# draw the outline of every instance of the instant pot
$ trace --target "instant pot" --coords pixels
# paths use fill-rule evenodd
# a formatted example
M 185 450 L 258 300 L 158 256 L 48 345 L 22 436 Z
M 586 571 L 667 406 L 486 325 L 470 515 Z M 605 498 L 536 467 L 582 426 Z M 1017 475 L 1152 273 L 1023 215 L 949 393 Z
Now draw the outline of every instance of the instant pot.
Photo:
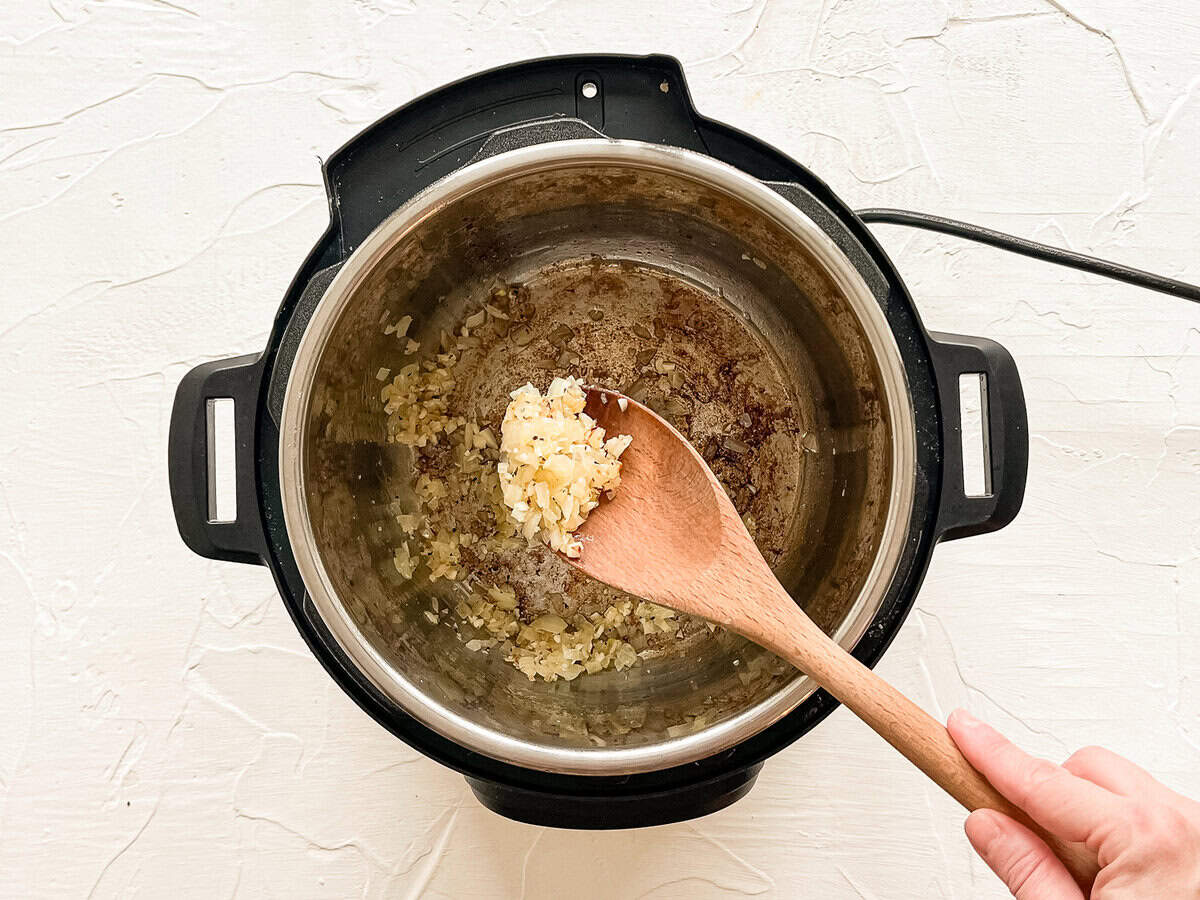
M 691 656 L 560 682 L 531 682 L 503 661 L 470 654 L 422 615 L 430 585 L 406 583 L 390 563 L 388 500 L 402 492 L 409 457 L 384 439 L 375 372 L 397 345 L 378 324 L 409 310 L 436 331 L 495 281 L 535 284 L 585 271 L 614 273 L 610 326 L 652 294 L 704 295 L 741 316 L 796 404 L 806 454 L 793 496 L 781 499 L 777 574 L 818 622 L 867 666 L 877 662 L 905 620 L 937 542 L 997 530 L 1012 520 L 1022 503 L 1028 456 L 1027 412 L 1012 356 L 990 339 L 926 332 L 901 278 L 862 220 L 808 170 L 767 145 L 693 110 L 679 64 L 668 57 L 581 56 L 531 61 L 480 74 L 428 94 L 376 123 L 333 155 L 323 167 L 331 220 L 282 301 L 264 353 L 207 363 L 189 372 L 178 387 L 170 427 L 169 472 L 176 519 L 186 545 L 205 558 L 269 565 L 294 624 L 330 675 L 376 721 L 422 753 L 462 773 L 485 806 L 514 819 L 559 827 L 610 828 L 652 825 L 704 815 L 736 801 L 750 789 L 765 759 L 805 734 L 833 710 L 836 701 L 791 669 L 750 684 L 731 667 L 766 653 L 731 636 L 702 637 Z M 219 522 L 213 503 L 212 404 L 226 397 L 234 401 L 236 518 Z M 959 381 L 978 374 L 984 387 L 985 494 L 965 493 Z M 503 397 L 522 364 L 496 354 L 480 358 L 477 384 Z M 550 320 L 576 315 L 567 302 L 550 298 Z M 687 713 L 699 724 L 682 732 L 668 723 Z

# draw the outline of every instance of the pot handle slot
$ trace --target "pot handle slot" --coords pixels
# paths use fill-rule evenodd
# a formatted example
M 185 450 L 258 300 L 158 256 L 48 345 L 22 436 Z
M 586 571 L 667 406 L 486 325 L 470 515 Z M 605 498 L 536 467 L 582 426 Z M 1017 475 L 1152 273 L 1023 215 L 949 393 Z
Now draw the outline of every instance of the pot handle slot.
M 171 415 L 168 443 L 168 468 L 172 503 L 179 533 L 190 549 L 206 558 L 236 562 L 262 564 L 265 550 L 264 534 L 258 509 L 254 469 L 254 438 L 257 400 L 263 372 L 259 355 L 251 355 L 209 362 L 191 369 L 178 386 Z M 229 520 L 218 518 L 216 472 L 215 419 L 216 403 L 222 400 L 233 400 L 234 453 L 232 461 L 235 509 Z
M 944 466 L 937 525 L 940 540 L 949 540 L 997 530 L 1011 522 L 1022 505 L 1028 468 L 1028 422 L 1023 390 L 1015 362 L 1004 346 L 984 338 L 932 332 L 931 356 L 933 360 L 943 427 Z M 984 451 L 984 493 L 969 496 L 964 483 L 963 415 L 960 393 L 960 376 L 981 375 L 980 388 Z

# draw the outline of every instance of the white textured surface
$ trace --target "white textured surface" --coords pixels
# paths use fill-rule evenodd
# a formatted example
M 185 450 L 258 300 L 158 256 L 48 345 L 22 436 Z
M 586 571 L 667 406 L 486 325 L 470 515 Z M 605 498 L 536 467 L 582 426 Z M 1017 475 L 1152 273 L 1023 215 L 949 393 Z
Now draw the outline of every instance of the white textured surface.
M 702 111 L 763 137 L 817 170 L 854 205 L 905 205 L 987 224 L 1200 281 L 1200 10 L 1192 0 L 891 0 L 710 0 L 706 3 L 376 0 L 234 2 L 230 0 L 11 0 L 0 5 L 0 377 L 5 415 L 0 438 L 0 893 L 4 896 L 191 896 L 688 897 L 707 896 L 913 898 L 1003 895 L 960 836 L 961 811 L 843 711 L 770 763 L 750 797 L 705 820 L 642 832 L 579 835 L 510 824 L 480 809 L 460 779 L 393 740 L 341 695 L 300 642 L 264 570 L 202 561 L 177 538 L 165 485 L 165 433 L 170 401 L 181 374 L 202 360 L 261 349 L 279 297 L 326 221 L 317 160 L 383 113 L 446 81 L 510 59 L 585 50 L 675 53 Z M 1007 531 L 939 548 L 916 610 L 879 670 L 939 716 L 963 703 L 1033 750 L 1059 757 L 1087 742 L 1108 744 L 1195 796 L 1200 783 L 1200 307 L 933 236 L 890 229 L 882 232 L 930 327 L 994 336 L 1014 351 L 1024 376 L 1034 437 L 1027 504 Z

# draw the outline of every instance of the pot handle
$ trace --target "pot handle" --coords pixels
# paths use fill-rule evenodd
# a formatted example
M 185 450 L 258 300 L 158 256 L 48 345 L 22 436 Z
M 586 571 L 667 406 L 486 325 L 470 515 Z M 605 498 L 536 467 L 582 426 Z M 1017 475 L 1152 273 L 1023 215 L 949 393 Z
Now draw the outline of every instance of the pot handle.
M 1002 345 L 984 338 L 934 332 L 931 348 L 943 425 L 944 464 L 937 524 L 939 539 L 949 540 L 997 530 L 1011 522 L 1022 505 L 1028 469 L 1028 420 L 1023 391 L 1017 367 L 1010 353 Z M 985 465 L 985 494 L 970 497 L 965 490 L 959 378 L 973 373 L 982 376 L 981 390 Z
M 171 415 L 168 443 L 168 471 L 173 508 L 180 535 L 191 550 L 206 558 L 236 562 L 262 564 L 265 550 L 264 533 L 259 515 L 254 472 L 254 438 L 257 400 L 263 371 L 258 354 L 208 362 L 190 370 L 178 385 Z M 214 400 L 231 399 L 234 404 L 234 474 L 236 479 L 234 519 L 226 521 L 217 519 L 213 479 L 215 468 L 213 409 Z

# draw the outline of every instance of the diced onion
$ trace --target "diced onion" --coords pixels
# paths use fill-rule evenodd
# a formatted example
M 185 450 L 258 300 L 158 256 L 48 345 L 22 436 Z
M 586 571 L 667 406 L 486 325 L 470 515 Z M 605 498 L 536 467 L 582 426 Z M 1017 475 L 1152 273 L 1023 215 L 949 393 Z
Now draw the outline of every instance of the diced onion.
M 628 434 L 606 439 L 604 431 L 583 411 L 586 403 L 583 387 L 575 378 L 554 378 L 544 396 L 529 383 L 513 392 L 503 420 L 500 447 L 502 457 L 497 466 L 505 504 L 526 539 L 538 537 L 554 550 L 573 558 L 580 556 L 582 544 L 573 534 L 599 502 L 601 491 L 611 497 L 620 484 L 620 456 L 633 440 Z M 478 447 L 486 430 L 474 440 Z

